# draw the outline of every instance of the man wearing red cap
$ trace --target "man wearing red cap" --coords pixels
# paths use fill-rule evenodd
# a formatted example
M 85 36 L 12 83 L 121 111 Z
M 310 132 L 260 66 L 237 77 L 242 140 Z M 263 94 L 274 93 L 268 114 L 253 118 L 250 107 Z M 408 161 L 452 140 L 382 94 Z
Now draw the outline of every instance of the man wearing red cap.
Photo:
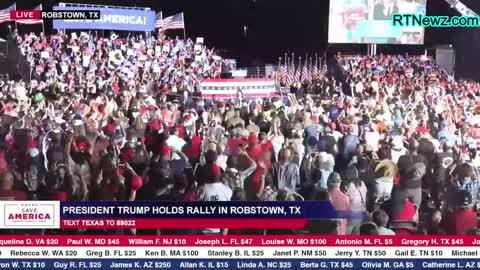
M 453 209 L 444 214 L 441 225 L 445 230 L 449 234 L 456 235 L 460 235 L 465 234 L 468 230 L 475 229 L 478 227 L 477 213 L 471 209 L 472 205 L 472 196 L 467 190 L 461 190 L 456 193 L 457 204 L 456 202 L 457 206 Z

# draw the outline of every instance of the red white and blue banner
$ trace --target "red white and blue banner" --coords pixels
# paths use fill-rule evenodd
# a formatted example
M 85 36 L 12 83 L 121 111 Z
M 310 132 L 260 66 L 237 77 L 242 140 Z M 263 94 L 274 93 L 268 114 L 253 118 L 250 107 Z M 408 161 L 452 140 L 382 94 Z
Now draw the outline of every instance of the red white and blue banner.
M 238 98 L 240 94 L 245 98 L 262 98 L 276 96 L 278 95 L 274 78 L 246 78 L 244 79 L 206 79 L 201 82 L 201 93 L 203 97 L 208 98 L 216 97 L 217 98 Z

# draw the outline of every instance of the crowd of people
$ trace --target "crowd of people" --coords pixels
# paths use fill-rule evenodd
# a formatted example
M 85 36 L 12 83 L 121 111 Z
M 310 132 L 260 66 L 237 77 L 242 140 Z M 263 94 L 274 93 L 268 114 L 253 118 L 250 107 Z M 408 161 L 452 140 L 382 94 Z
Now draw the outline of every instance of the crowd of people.
M 480 183 L 478 174 L 479 162 L 477 150 L 480 140 L 479 84 L 469 81 L 456 81 L 425 56 L 336 56 L 346 78 L 342 84 L 325 71 L 308 83 L 297 82 L 286 97 L 250 99 L 239 96 L 228 100 L 204 99 L 197 94 L 201 79 L 219 77 L 223 59 L 204 46 L 198 47 L 191 40 L 169 39 L 161 33 L 156 37 L 101 38 L 94 34 L 69 35 L 60 33 L 52 36 L 34 35 L 17 36 L 18 46 L 33 68 L 30 83 L 20 80 L 3 82 L 1 87 L 0 168 L 0 199 L 5 200 L 78 200 L 270 201 L 315 200 L 330 201 L 337 210 L 352 213 L 349 219 L 311 220 L 303 230 L 244 230 L 208 229 L 188 232 L 221 234 L 256 233 L 364 234 L 455 234 L 476 233 Z M 156 229 L 153 233 L 174 233 Z

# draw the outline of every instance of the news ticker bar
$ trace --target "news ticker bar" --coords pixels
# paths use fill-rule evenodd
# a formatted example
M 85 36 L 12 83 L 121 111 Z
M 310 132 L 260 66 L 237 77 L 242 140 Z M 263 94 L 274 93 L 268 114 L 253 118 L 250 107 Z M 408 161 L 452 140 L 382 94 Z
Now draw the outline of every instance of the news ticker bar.
M 253 235 L 237 236 L 192 235 L 158 236 L 133 236 L 119 235 L 112 236 L 104 235 L 100 236 L 78 235 L 53 235 L 37 236 L 31 235 L 27 236 L 19 235 L 0 235 L 0 247 L 34 246 L 39 247 L 88 247 L 92 246 L 99 247 L 180 247 L 295 247 L 356 247 L 360 248 L 381 247 L 443 247 L 454 248 L 471 247 L 480 248 L 480 237 L 476 236 L 365 236 L 334 236 L 298 235 L 276 236 Z
M 10 13 L 10 20 L 52 20 L 56 19 L 71 20 L 100 20 L 100 11 L 96 10 L 43 10 L 12 10 Z
M 108 258 L 113 259 L 132 258 L 141 259 L 162 258 L 183 259 L 187 258 L 206 259 L 210 258 L 229 259 L 249 259 L 253 258 L 268 259 L 300 259 L 341 259 L 367 258 L 384 259 L 427 259 L 431 258 L 460 259 L 478 258 L 480 253 L 477 247 L 398 247 L 325 247 L 321 246 L 299 247 L 259 247 L 159 247 L 154 246 L 146 247 L 96 247 L 92 246 L 76 247 L 19 247 L 4 247 L 0 252 L 0 259 L 36 258 L 43 259 L 49 258 L 96 259 Z
M 274 270 L 322 269 L 326 270 L 331 269 L 351 269 L 360 270 L 387 269 L 432 270 L 445 269 L 449 270 L 468 269 L 478 269 L 480 266 L 480 259 L 394 259 L 390 260 L 370 259 L 288 259 L 277 260 L 268 259 L 179 259 L 71 259 L 0 259 L 0 264 L 2 270 L 35 269 L 46 269 L 83 270 L 90 269 L 105 270 L 122 269 L 126 270 L 137 269 L 149 269 L 194 270 L 198 269 L 253 270 L 263 269 Z

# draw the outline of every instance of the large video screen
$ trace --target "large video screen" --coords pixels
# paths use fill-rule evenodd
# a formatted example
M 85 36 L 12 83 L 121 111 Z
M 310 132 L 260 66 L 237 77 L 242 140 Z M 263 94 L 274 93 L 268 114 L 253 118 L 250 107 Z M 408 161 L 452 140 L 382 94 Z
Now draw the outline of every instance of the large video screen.
M 394 14 L 426 14 L 426 0 L 330 0 L 329 27 L 329 43 L 363 43 L 386 44 L 410 44 L 419 45 L 424 43 L 424 27 L 414 27 L 394 27 L 392 22 Z

